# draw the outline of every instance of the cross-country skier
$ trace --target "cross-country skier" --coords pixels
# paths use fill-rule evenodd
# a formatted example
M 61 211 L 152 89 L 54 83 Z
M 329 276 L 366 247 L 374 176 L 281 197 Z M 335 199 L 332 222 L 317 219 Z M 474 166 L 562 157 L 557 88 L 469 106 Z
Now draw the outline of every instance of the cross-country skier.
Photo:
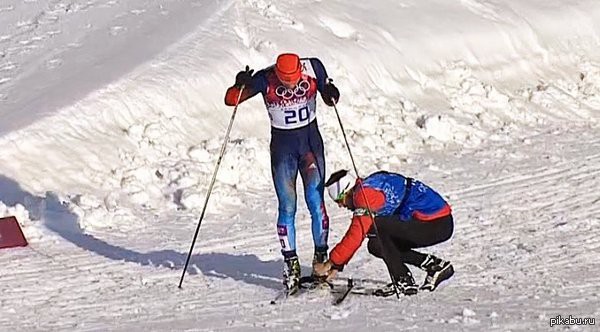
M 242 87 L 243 91 L 240 102 L 261 93 L 271 122 L 271 141 L 270 148 L 272 177 L 278 200 L 277 230 L 284 258 L 283 284 L 293 293 L 298 290 L 301 273 L 296 250 L 295 217 L 297 205 L 296 180 L 299 171 L 303 181 L 306 202 L 311 215 L 313 240 L 315 250 L 313 264 L 327 261 L 329 222 L 324 203 L 325 164 L 323 142 L 316 120 L 316 99 L 318 91 L 326 105 L 331 106 L 339 100 L 339 91 L 331 82 L 321 61 L 316 58 L 300 58 L 295 54 L 286 53 L 278 56 L 275 64 L 259 71 L 255 75 L 248 66 L 236 75 L 235 84 L 226 91 L 225 104 L 229 106 L 235 105 Z
M 337 272 L 342 270 L 361 245 L 365 237 L 369 237 L 368 250 L 372 255 L 387 260 L 387 264 L 400 292 L 406 295 L 415 295 L 419 289 L 405 263 L 421 268 L 428 274 L 420 289 L 432 291 L 443 281 L 451 277 L 454 272 L 451 263 L 437 257 L 417 252 L 413 248 L 428 247 L 448 240 L 453 232 L 453 219 L 450 206 L 437 192 L 421 182 L 396 173 L 381 171 L 374 173 L 363 179 L 357 179 L 344 169 L 332 174 L 325 185 L 331 198 L 341 207 L 345 207 L 353 211 L 353 218 L 350 226 L 343 238 L 333 249 L 327 262 L 314 267 L 316 275 L 330 280 L 336 277 Z M 394 292 L 393 285 L 389 284 L 382 291 L 386 296 Z M 373 221 L 374 219 L 380 239 L 377 240 Z

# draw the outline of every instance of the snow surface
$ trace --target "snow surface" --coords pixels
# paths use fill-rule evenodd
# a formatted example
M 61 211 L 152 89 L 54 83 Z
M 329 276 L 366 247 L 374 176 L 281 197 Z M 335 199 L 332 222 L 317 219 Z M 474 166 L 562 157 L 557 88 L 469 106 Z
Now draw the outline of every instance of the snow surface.
M 551 316 L 600 317 L 599 237 L 600 207 L 600 2 L 589 0 L 395 0 L 350 1 L 116 0 L 2 0 L 0 10 L 0 215 L 16 215 L 31 246 L 0 252 L 0 331 L 267 331 L 298 330 L 331 331 L 418 331 L 548 330 Z M 328 295 L 307 295 L 273 306 L 267 302 L 278 293 L 282 263 L 275 227 L 277 204 L 270 177 L 268 118 L 259 97 L 241 104 L 182 291 L 177 285 L 232 111 L 223 105 L 223 95 L 237 71 L 247 64 L 257 69 L 269 65 L 284 50 L 321 58 L 342 93 L 339 108 L 361 176 L 384 168 L 422 179 L 443 193 L 453 206 L 457 226 L 452 240 L 426 250 L 453 261 L 457 274 L 442 290 L 399 300 L 351 297 L 340 307 L 331 307 Z M 325 142 L 328 173 L 350 163 L 334 112 L 319 101 L 318 118 Z M 387 280 L 385 266 L 362 248 L 341 276 Z M 305 274 L 310 268 L 312 245 L 308 213 L 301 198 L 297 220 L 299 253 Z M 333 246 L 348 226 L 349 214 L 328 200 Z M 596 326 L 554 326 L 559 329 L 593 330 Z

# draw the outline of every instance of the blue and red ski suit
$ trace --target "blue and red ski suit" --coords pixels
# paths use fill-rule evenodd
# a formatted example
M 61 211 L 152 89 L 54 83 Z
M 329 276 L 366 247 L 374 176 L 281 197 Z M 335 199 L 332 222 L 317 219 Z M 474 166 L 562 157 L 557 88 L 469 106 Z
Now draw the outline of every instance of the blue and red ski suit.
M 273 66 L 260 70 L 253 76 L 250 86 L 246 86 L 240 99 L 241 102 L 261 93 L 271 122 L 271 140 L 270 147 L 272 176 L 278 200 L 277 229 L 284 257 L 296 256 L 295 215 L 297 207 L 296 180 L 299 171 L 303 181 L 306 202 L 311 215 L 313 240 L 316 251 L 327 252 L 328 244 L 329 222 L 324 202 L 324 188 L 325 164 L 323 142 L 316 120 L 316 101 L 317 91 L 322 92 L 328 78 L 325 68 L 318 58 L 301 58 L 302 72 L 301 79 L 294 88 L 287 88 L 278 79 Z M 240 90 L 235 85 L 226 90 L 225 103 L 230 106 L 236 105 Z

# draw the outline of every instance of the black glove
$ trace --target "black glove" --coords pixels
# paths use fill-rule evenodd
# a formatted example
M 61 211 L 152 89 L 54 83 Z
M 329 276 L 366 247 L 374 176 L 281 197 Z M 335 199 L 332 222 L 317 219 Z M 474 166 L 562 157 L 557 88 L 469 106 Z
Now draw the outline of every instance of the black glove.
M 331 263 L 331 268 L 337 270 L 338 272 L 342 272 L 344 268 L 344 267 L 343 263 L 342 265 L 338 265 L 333 263 Z
M 334 106 L 339 100 L 340 95 L 339 91 L 332 82 L 330 79 L 325 85 L 322 92 L 321 93 L 323 99 L 326 105 L 330 106 Z
M 254 70 L 249 68 L 248 64 L 243 72 L 242 70 L 236 75 L 235 84 L 236 87 L 240 88 L 243 86 L 248 87 L 251 85 L 252 81 L 252 75 L 254 71 Z

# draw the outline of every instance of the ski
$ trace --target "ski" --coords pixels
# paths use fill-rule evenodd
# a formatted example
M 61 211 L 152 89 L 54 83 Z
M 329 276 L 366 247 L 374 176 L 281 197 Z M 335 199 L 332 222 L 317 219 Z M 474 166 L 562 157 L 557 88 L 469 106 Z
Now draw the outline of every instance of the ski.
M 277 294 L 270 302 L 271 305 L 274 305 L 285 299 L 289 296 L 289 290 L 287 289 L 283 289 L 279 291 L 278 292 Z
M 295 297 L 305 293 L 310 293 L 314 291 L 327 289 L 333 297 L 332 305 L 340 305 L 350 294 L 383 297 L 394 295 L 396 294 L 392 292 L 387 292 L 383 290 L 386 283 L 380 280 L 366 279 L 356 279 L 348 278 L 345 284 L 334 282 L 321 281 L 317 280 L 311 276 L 305 276 L 300 279 L 299 287 L 291 294 L 287 288 L 281 289 L 269 303 L 273 305 L 277 304 L 291 297 Z
M 269 303 L 273 305 L 281 302 L 286 299 L 290 297 L 295 297 L 302 294 L 321 289 L 326 289 L 330 290 L 333 289 L 333 285 L 331 283 L 324 281 L 319 281 L 311 276 L 305 276 L 300 278 L 298 289 L 294 289 L 292 293 L 286 288 L 280 290 L 274 298 Z
M 327 289 L 329 290 L 334 288 L 332 283 L 325 280 L 317 279 L 315 277 L 311 276 L 305 276 L 300 279 L 300 289 L 310 290 Z
M 354 286 L 354 284 L 352 278 L 348 278 L 347 283 L 346 289 L 338 296 L 334 298 L 333 303 L 333 305 L 337 305 L 341 304 L 348 295 L 349 294 L 350 294 Z
M 386 284 L 385 282 L 379 280 L 365 279 L 349 279 L 346 286 L 335 284 L 331 291 L 332 293 L 337 295 L 340 299 L 343 295 L 344 299 L 349 294 L 362 295 L 384 297 L 395 295 L 395 293 L 387 292 L 383 290 Z M 349 287 L 351 282 L 353 287 Z

